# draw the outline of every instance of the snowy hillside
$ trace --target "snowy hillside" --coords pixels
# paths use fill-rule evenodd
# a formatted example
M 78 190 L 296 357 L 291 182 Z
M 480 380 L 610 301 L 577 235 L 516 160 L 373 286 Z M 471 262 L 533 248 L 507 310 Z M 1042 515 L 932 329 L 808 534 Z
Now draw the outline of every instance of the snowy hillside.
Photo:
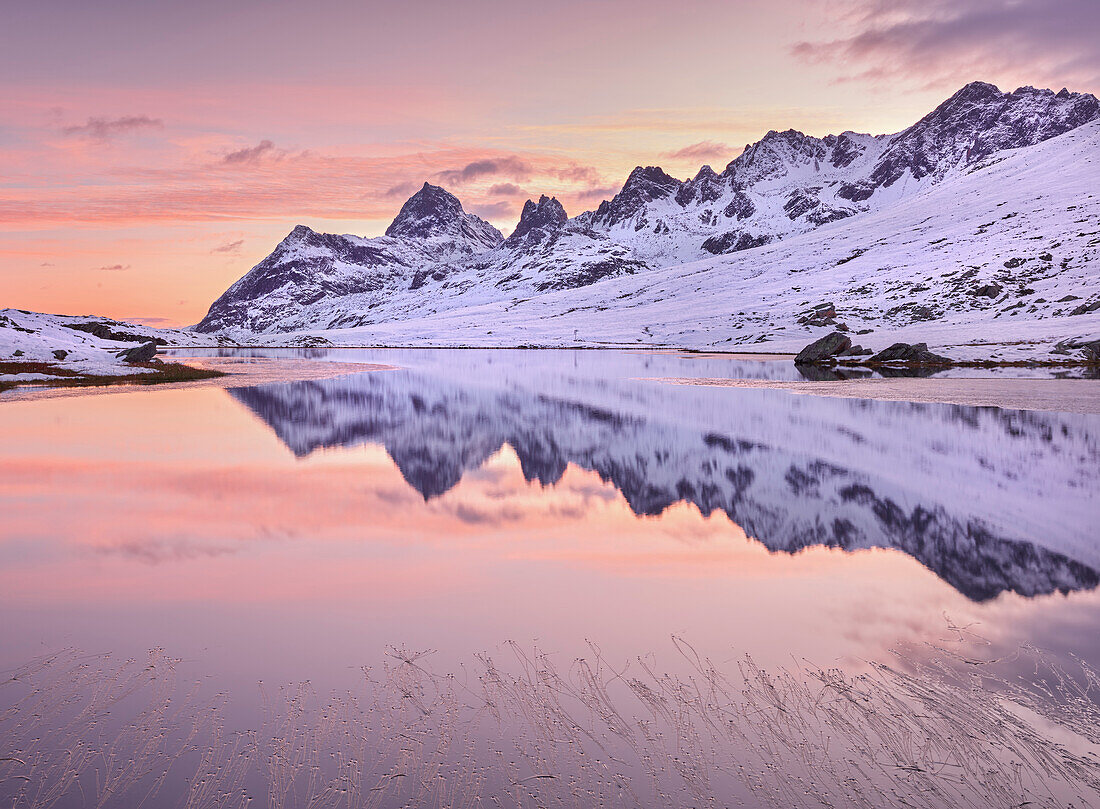
M 1100 214 L 1100 104 L 1090 95 L 1023 88 L 1009 94 L 977 82 L 968 86 L 897 136 L 842 135 L 816 139 L 791 131 L 770 133 L 717 174 L 707 167 L 684 183 L 653 167 L 635 169 L 616 198 L 570 220 L 556 199 L 529 201 L 512 236 L 502 240 L 447 192 L 426 184 L 406 205 L 384 237 L 323 236 L 301 226 L 216 302 L 197 329 L 256 343 L 256 334 L 322 331 L 334 343 L 541 345 L 616 343 L 730 348 L 769 341 L 768 348 L 795 350 L 841 323 L 873 349 L 908 336 L 949 352 L 954 359 L 1045 357 L 1059 340 L 1085 338 L 1100 333 L 1100 293 L 1095 276 Z M 417 229 L 402 228 L 409 207 L 419 212 Z M 998 344 L 960 348 L 959 343 Z
M 1026 594 L 1096 587 L 1100 560 L 1093 540 L 1096 510 L 1091 493 L 1100 483 L 1100 421 L 1095 417 L 928 404 L 894 403 L 794 396 L 778 391 L 740 391 L 733 400 L 721 389 L 659 385 L 633 377 L 685 375 L 684 362 L 698 375 L 728 373 L 728 361 L 654 354 L 597 352 L 540 353 L 527 363 L 499 362 L 495 352 L 465 351 L 424 353 L 385 351 L 376 357 L 404 368 L 326 380 L 236 389 L 230 393 L 264 419 L 297 456 L 330 446 L 383 444 L 409 483 L 428 499 L 444 494 L 506 444 L 515 450 L 526 479 L 550 486 L 559 481 L 569 463 L 594 472 L 619 489 L 636 514 L 656 514 L 683 500 L 706 512 L 721 511 L 772 550 L 791 552 L 821 544 L 852 550 L 874 546 L 896 548 L 916 558 L 973 599 L 985 599 L 1007 589 Z
M 214 340 L 183 331 L 158 329 L 99 317 L 50 315 L 13 309 L 0 309 L 0 366 L 7 364 L 48 364 L 51 374 L 31 373 L 6 373 L 0 367 L 0 384 L 48 381 L 58 375 L 123 376 L 153 374 L 153 369 L 133 364 L 126 359 L 125 352 L 152 342 L 158 345 L 181 344 L 215 344 Z

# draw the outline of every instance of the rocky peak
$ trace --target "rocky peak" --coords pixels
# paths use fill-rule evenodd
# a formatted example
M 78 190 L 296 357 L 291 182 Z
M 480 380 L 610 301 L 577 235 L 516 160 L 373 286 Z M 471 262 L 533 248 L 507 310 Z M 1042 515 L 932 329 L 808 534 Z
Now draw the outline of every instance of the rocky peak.
M 443 237 L 472 242 L 487 247 L 497 246 L 503 239 L 502 235 L 487 222 L 474 215 L 464 212 L 459 199 L 442 188 L 425 182 L 422 188 L 406 201 L 385 233 L 388 237 L 399 238 L 426 239 L 436 237 Z
M 676 202 L 685 207 L 692 202 L 705 203 L 714 201 L 720 198 L 724 190 L 724 180 L 708 165 L 703 165 L 695 177 L 683 184 L 676 194 Z
M 613 225 L 631 217 L 648 203 L 668 196 L 677 192 L 683 184 L 658 167 L 652 166 L 644 167 L 638 166 L 629 175 L 621 191 L 610 201 L 602 202 L 596 212 L 596 219 L 609 225 Z
M 889 186 L 908 170 L 916 180 L 929 175 L 939 178 L 960 164 L 973 163 L 997 151 L 1033 145 L 1066 132 L 1100 116 L 1100 103 L 1092 94 L 1060 93 L 1028 87 L 1019 88 L 1011 93 L 1003 93 L 994 85 L 982 82 L 970 82 L 916 123 L 893 138 L 871 177 L 874 184 Z
M 790 129 L 783 131 L 770 130 L 759 142 L 747 145 L 743 153 L 729 163 L 721 175 L 747 185 L 763 180 L 785 176 L 792 166 L 816 162 L 821 163 L 828 158 L 828 147 L 823 140 L 808 136 L 797 130 Z
M 518 243 L 534 231 L 539 231 L 541 235 L 553 232 L 561 228 L 567 222 L 568 217 L 561 203 L 555 198 L 542 195 L 537 203 L 532 200 L 527 200 L 523 208 L 520 219 L 514 231 L 505 241 L 510 245 Z

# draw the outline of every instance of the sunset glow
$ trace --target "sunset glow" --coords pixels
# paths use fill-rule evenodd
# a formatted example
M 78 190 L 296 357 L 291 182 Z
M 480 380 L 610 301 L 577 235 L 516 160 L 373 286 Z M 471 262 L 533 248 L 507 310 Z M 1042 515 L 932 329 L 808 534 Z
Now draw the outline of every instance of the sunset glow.
M 720 168 L 769 129 L 795 128 L 816 135 L 847 130 L 897 132 L 966 81 L 978 78 L 1008 87 L 1040 81 L 1090 92 L 1099 89 L 1096 46 L 1081 21 L 1096 12 L 1089 3 L 1063 2 L 1065 14 L 1038 14 L 1038 2 L 1009 3 L 993 26 L 981 3 L 893 3 L 889 12 L 874 2 L 691 2 L 677 5 L 619 0 L 530 4 L 360 3 L 331 0 L 304 8 L 290 3 L 187 3 L 28 4 L 5 11 L 8 39 L 0 56 L 0 295 L 6 305 L 62 313 L 95 313 L 165 325 L 195 323 L 215 296 L 261 258 L 298 222 L 322 231 L 380 235 L 405 198 L 426 179 L 442 185 L 507 233 L 526 198 L 553 193 L 572 216 L 613 195 L 633 165 L 659 164 L 678 177 L 693 175 L 704 162 Z M 1018 16 L 1027 14 L 1042 20 L 1023 42 Z M 891 43 L 907 31 L 904 75 Z M 1041 45 L 1057 39 L 1059 57 Z

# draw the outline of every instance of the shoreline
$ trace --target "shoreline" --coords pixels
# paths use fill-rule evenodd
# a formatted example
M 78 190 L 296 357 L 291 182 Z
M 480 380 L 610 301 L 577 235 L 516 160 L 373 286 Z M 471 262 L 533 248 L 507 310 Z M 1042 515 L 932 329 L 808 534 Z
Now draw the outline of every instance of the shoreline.
M 200 387 L 246 387 L 255 385 L 327 379 L 347 374 L 383 370 L 394 370 L 396 366 L 368 363 L 317 362 L 305 359 L 194 357 L 182 357 L 186 362 L 175 363 L 207 374 L 193 379 L 180 381 L 145 381 L 136 375 L 132 378 L 126 377 L 116 382 L 63 385 L 45 385 L 30 383 L 0 391 L 0 403 L 33 401 L 64 396 L 95 395 L 131 392 L 141 389 L 154 390 L 176 390 Z
M 663 384 L 737 388 L 778 389 L 801 395 L 969 406 L 1100 415 L 1100 383 L 1084 384 L 1093 380 L 1017 378 L 885 378 L 832 381 L 795 381 L 732 379 L 646 378 L 646 380 Z

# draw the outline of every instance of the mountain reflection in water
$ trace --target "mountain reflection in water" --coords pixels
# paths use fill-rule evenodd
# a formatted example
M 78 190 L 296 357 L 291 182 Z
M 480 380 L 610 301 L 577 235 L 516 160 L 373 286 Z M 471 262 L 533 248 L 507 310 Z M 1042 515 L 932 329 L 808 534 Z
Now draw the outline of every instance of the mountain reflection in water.
M 514 448 L 526 481 L 552 487 L 571 463 L 615 485 L 637 516 L 657 515 L 679 501 L 695 505 L 705 516 L 720 510 L 770 550 L 793 553 L 814 545 L 844 549 L 893 548 L 912 556 L 973 601 L 985 601 L 1007 590 L 1027 596 L 1096 588 L 1100 556 L 1094 542 L 1097 511 L 1092 493 L 1100 489 L 1100 420 L 1093 416 L 946 405 L 798 396 L 775 390 L 720 390 L 631 379 L 661 372 L 641 355 L 626 355 L 611 374 L 601 358 L 494 366 L 492 352 L 434 352 L 434 360 L 411 367 L 312 381 L 233 389 L 229 393 L 261 418 L 298 457 L 324 448 L 374 444 L 384 447 L 408 483 L 427 500 L 446 493 L 506 445 Z

